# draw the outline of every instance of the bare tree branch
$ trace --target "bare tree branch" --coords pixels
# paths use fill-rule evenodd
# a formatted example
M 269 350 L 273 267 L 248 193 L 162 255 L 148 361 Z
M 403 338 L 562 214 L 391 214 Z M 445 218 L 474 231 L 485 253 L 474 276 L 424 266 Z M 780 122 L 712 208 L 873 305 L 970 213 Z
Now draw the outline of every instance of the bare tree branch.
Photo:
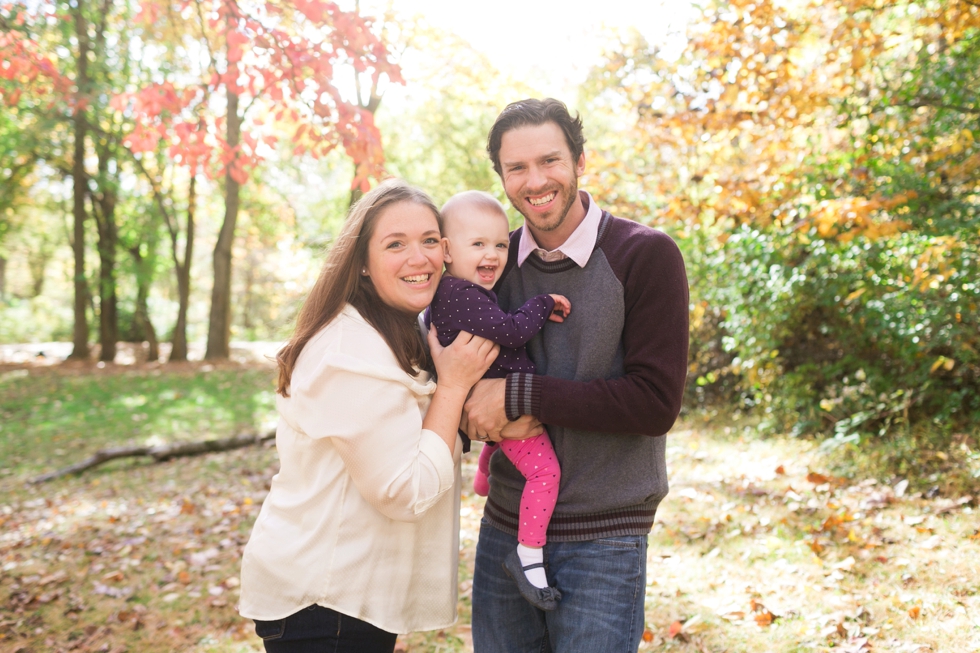
M 72 474 L 77 474 L 110 461 L 122 458 L 139 457 L 151 457 L 156 462 L 162 462 L 173 458 L 193 456 L 214 452 L 226 451 L 262 443 L 275 437 L 275 431 L 263 434 L 255 433 L 238 435 L 230 438 L 188 442 L 183 442 L 154 446 L 137 446 L 100 449 L 89 458 L 73 465 L 41 475 L 30 480 L 30 484 L 38 484 Z

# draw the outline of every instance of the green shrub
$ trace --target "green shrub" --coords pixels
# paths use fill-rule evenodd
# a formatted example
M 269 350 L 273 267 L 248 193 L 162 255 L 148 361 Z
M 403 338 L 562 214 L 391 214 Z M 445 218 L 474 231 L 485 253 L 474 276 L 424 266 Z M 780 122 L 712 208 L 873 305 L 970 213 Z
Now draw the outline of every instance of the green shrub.
M 708 388 L 727 379 L 729 389 L 743 405 L 759 407 L 769 427 L 799 434 L 833 435 L 836 439 L 853 440 L 864 434 L 880 436 L 921 423 L 930 423 L 946 432 L 980 421 L 980 248 L 973 244 L 911 232 L 874 240 L 859 237 L 849 242 L 820 239 L 811 234 L 742 227 L 723 243 L 689 255 L 695 314 L 717 315 L 717 320 L 692 320 L 692 352 L 720 350 L 732 356 L 730 360 L 694 357 L 694 387 Z

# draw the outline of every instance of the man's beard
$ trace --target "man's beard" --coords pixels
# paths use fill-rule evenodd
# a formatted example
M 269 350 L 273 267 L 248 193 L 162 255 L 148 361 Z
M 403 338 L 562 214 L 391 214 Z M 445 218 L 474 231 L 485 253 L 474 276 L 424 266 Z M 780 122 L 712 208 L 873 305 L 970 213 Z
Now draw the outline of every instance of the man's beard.
M 519 202 L 515 202 L 513 197 L 509 197 L 511 203 L 535 229 L 544 232 L 548 232 L 556 230 L 561 227 L 575 201 L 578 201 L 577 175 L 568 187 L 560 185 L 556 188 L 550 190 L 556 190 L 558 194 L 557 198 L 561 206 L 556 220 L 552 223 L 540 223 L 536 220 L 543 216 L 531 213 L 530 215 L 522 210 Z

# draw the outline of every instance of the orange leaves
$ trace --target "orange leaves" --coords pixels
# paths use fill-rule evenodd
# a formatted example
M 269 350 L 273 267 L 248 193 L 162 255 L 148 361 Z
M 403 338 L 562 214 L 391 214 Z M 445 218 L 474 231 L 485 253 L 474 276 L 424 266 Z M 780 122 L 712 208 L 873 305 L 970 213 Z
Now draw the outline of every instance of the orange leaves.
M 806 477 L 808 482 L 818 485 L 823 484 L 829 482 L 830 478 L 824 475 L 814 472 L 809 472 Z
M 914 191 L 907 191 L 888 198 L 876 196 L 870 198 L 862 197 L 847 197 L 821 201 L 814 206 L 807 219 L 816 229 L 820 237 L 826 239 L 835 238 L 845 243 L 859 235 L 872 240 L 897 233 L 910 227 L 906 222 L 889 217 L 887 211 L 893 210 L 906 204 L 918 195 Z M 885 219 L 875 219 L 882 215 Z
M 754 613 L 753 618 L 757 625 L 764 627 L 771 625 L 777 617 L 760 602 L 753 598 L 750 601 L 750 606 L 753 613 Z

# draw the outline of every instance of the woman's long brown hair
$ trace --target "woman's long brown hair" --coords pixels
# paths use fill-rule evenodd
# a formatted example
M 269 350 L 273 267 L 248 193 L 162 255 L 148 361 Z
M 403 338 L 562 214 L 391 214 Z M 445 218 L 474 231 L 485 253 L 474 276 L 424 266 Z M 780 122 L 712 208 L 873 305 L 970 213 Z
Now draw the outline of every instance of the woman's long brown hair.
M 378 296 L 370 278 L 359 273 L 367 264 L 368 245 L 380 214 L 387 208 L 399 202 L 411 202 L 429 208 L 441 226 L 441 216 L 431 198 L 421 190 L 396 178 L 384 182 L 366 194 L 350 209 L 341 232 L 330 252 L 315 284 L 300 310 L 293 335 L 289 341 L 276 355 L 279 371 L 277 392 L 283 396 L 289 396 L 291 376 L 297 360 L 307 342 L 340 313 L 348 302 L 380 333 L 392 350 L 403 370 L 412 375 L 431 366 L 415 315 L 400 311 L 384 303 Z

